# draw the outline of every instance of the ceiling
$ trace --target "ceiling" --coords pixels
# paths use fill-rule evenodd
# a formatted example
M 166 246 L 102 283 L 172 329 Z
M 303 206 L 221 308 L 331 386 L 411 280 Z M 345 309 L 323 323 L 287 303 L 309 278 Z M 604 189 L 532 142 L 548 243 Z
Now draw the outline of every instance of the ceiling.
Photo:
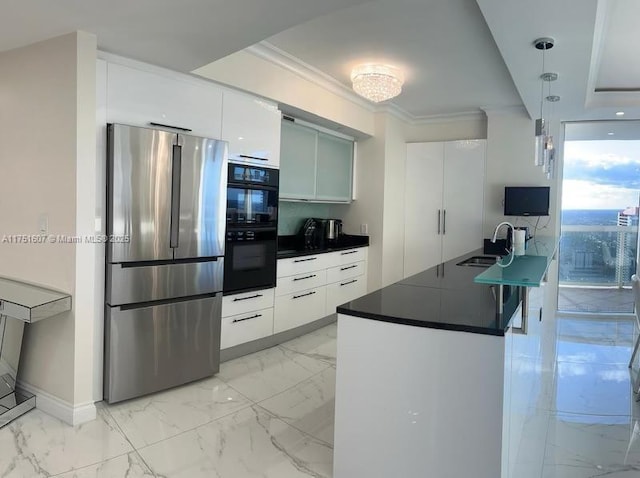
M 532 118 L 540 115 L 541 53 L 531 46 L 535 37 L 554 36 L 557 45 L 546 54 L 547 70 L 559 73 L 559 80 L 552 84 L 553 93 L 563 98 L 554 108 L 559 120 L 614 119 L 616 110 L 625 110 L 625 119 L 640 118 L 640 63 L 636 59 L 640 38 L 640 29 L 635 29 L 640 13 L 638 0 L 417 0 L 181 0 L 109 0 L 5 0 L 0 21 L 0 52 L 79 29 L 97 34 L 99 49 L 184 72 L 190 71 L 263 40 L 339 82 L 346 92 L 350 86 L 349 72 L 358 62 L 381 61 L 401 67 L 407 75 L 403 93 L 391 103 L 412 118 L 462 114 L 523 104 Z
M 381 62 L 400 67 L 406 76 L 402 94 L 393 100 L 393 104 L 414 117 L 475 112 L 486 106 L 494 108 L 520 105 L 521 101 L 475 0 L 378 0 L 325 15 L 291 28 L 268 39 L 269 43 L 350 87 L 350 72 L 356 64 L 370 62 Z
M 2 15 L 0 19 L 0 52 L 78 30 L 96 33 L 100 50 L 122 55 L 179 71 L 187 72 L 242 49 L 282 30 L 335 10 L 361 3 L 367 0 L 164 0 L 4 0 L 2 4 Z
M 540 0 L 533 2 L 526 0 L 477 0 L 525 106 L 533 118 L 539 116 L 542 63 L 542 53 L 533 47 L 534 39 L 541 37 L 553 37 L 556 45 L 545 55 L 546 71 L 557 72 L 560 78 L 552 84 L 553 94 L 561 96 L 561 101 L 554 106 L 558 118 L 563 120 L 616 119 L 615 112 L 622 110 L 626 113 L 625 118 L 640 118 L 640 68 L 637 64 L 637 51 L 640 44 L 640 34 L 637 30 L 637 20 L 640 16 L 640 5 L 636 0 Z M 602 87 L 627 88 L 631 91 L 598 91 Z

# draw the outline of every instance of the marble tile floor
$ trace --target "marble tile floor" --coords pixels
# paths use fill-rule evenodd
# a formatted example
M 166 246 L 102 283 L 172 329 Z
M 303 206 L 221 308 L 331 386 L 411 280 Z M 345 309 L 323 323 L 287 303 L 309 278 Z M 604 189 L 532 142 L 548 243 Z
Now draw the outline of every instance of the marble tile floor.
M 32 411 L 0 430 L 0 478 L 58 477 L 71 478 L 207 477 L 228 478 L 277 478 L 330 477 L 332 473 L 336 346 L 336 323 L 281 345 L 222 364 L 220 372 L 214 377 L 163 392 L 113 405 L 98 404 L 98 420 L 73 428 L 37 410 Z
M 75 428 L 66 425 L 36 409 L 0 431 L 0 477 L 130 477 L 217 477 L 228 478 L 278 477 L 330 477 L 332 472 L 336 329 L 335 324 L 276 347 L 223 364 L 218 376 L 168 391 L 110 406 L 100 403 L 97 420 Z M 528 414 L 513 476 L 519 478 L 640 478 L 640 407 L 631 391 L 627 362 L 633 342 L 634 326 L 631 320 L 561 318 L 557 322 L 557 340 L 552 336 L 553 347 L 547 347 L 548 360 L 544 360 L 537 392 L 542 398 Z
M 530 411 L 516 461 L 514 476 L 518 478 L 623 478 L 640 477 L 640 408 L 631 389 L 631 381 L 637 372 L 637 363 L 632 376 L 627 366 L 634 342 L 635 320 L 558 317 L 555 366 L 552 374 L 542 374 L 542 380 L 551 384 L 551 399 L 544 406 Z

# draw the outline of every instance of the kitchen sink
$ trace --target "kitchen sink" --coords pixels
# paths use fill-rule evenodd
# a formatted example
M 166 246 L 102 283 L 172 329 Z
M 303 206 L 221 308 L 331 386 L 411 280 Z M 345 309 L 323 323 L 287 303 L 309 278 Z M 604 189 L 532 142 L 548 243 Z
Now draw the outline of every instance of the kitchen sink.
M 485 267 L 486 268 L 491 266 L 496 263 L 498 258 L 494 256 L 473 256 L 456 264 L 460 266 Z

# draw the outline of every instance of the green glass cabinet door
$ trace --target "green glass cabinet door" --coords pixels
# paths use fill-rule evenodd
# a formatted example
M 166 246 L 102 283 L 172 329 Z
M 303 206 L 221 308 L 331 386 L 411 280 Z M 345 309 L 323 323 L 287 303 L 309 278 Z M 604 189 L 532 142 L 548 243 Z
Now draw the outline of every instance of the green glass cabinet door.
M 316 199 L 330 201 L 350 202 L 352 197 L 353 142 L 345 139 L 319 132 L 318 135 L 316 181 Z
M 280 175 L 280 199 L 314 199 L 316 195 L 316 168 L 317 132 L 312 129 L 283 120 L 281 132 Z

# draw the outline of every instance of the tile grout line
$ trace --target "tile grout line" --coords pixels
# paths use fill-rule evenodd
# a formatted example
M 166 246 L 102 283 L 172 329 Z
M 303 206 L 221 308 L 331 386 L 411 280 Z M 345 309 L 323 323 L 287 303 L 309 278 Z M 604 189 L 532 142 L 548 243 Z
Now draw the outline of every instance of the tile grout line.
M 104 408 L 111 418 L 117 427 L 120 432 L 124 437 L 130 445 L 137 456 L 139 457 L 142 462 L 152 474 L 155 478 L 157 475 L 153 469 L 146 461 L 139 452 L 137 447 L 133 444 L 127 435 L 124 431 L 107 406 L 104 407 Z
M 325 372 L 333 366 L 329 366 L 316 373 L 289 387 L 283 390 L 258 401 L 252 402 L 257 405 L 267 400 L 269 400 L 279 395 L 289 391 L 305 382 L 306 382 L 319 375 Z
M 243 394 L 234 387 L 230 383 L 223 379 L 219 377 L 218 378 L 222 381 L 228 386 L 250 401 L 254 404 L 259 404 L 259 403 L 272 398 L 291 389 L 324 372 L 330 368 L 335 368 L 334 364 L 329 363 L 315 358 L 311 358 L 311 359 L 321 363 L 325 366 L 319 371 L 282 390 L 260 400 L 256 401 L 253 400 Z M 295 351 L 291 351 L 292 352 L 298 355 L 310 358 L 310 357 Z M 278 347 L 283 348 L 281 345 L 277 345 L 272 348 Z M 287 360 L 293 361 L 291 358 Z
M 334 449 L 334 446 L 326 441 L 300 429 L 294 425 L 291 424 L 281 418 L 277 415 L 265 408 L 258 404 L 254 404 L 259 408 L 274 419 L 275 419 L 281 422 L 285 425 L 296 430 L 305 436 L 310 438 L 316 441 L 318 441 L 327 446 L 332 450 Z

